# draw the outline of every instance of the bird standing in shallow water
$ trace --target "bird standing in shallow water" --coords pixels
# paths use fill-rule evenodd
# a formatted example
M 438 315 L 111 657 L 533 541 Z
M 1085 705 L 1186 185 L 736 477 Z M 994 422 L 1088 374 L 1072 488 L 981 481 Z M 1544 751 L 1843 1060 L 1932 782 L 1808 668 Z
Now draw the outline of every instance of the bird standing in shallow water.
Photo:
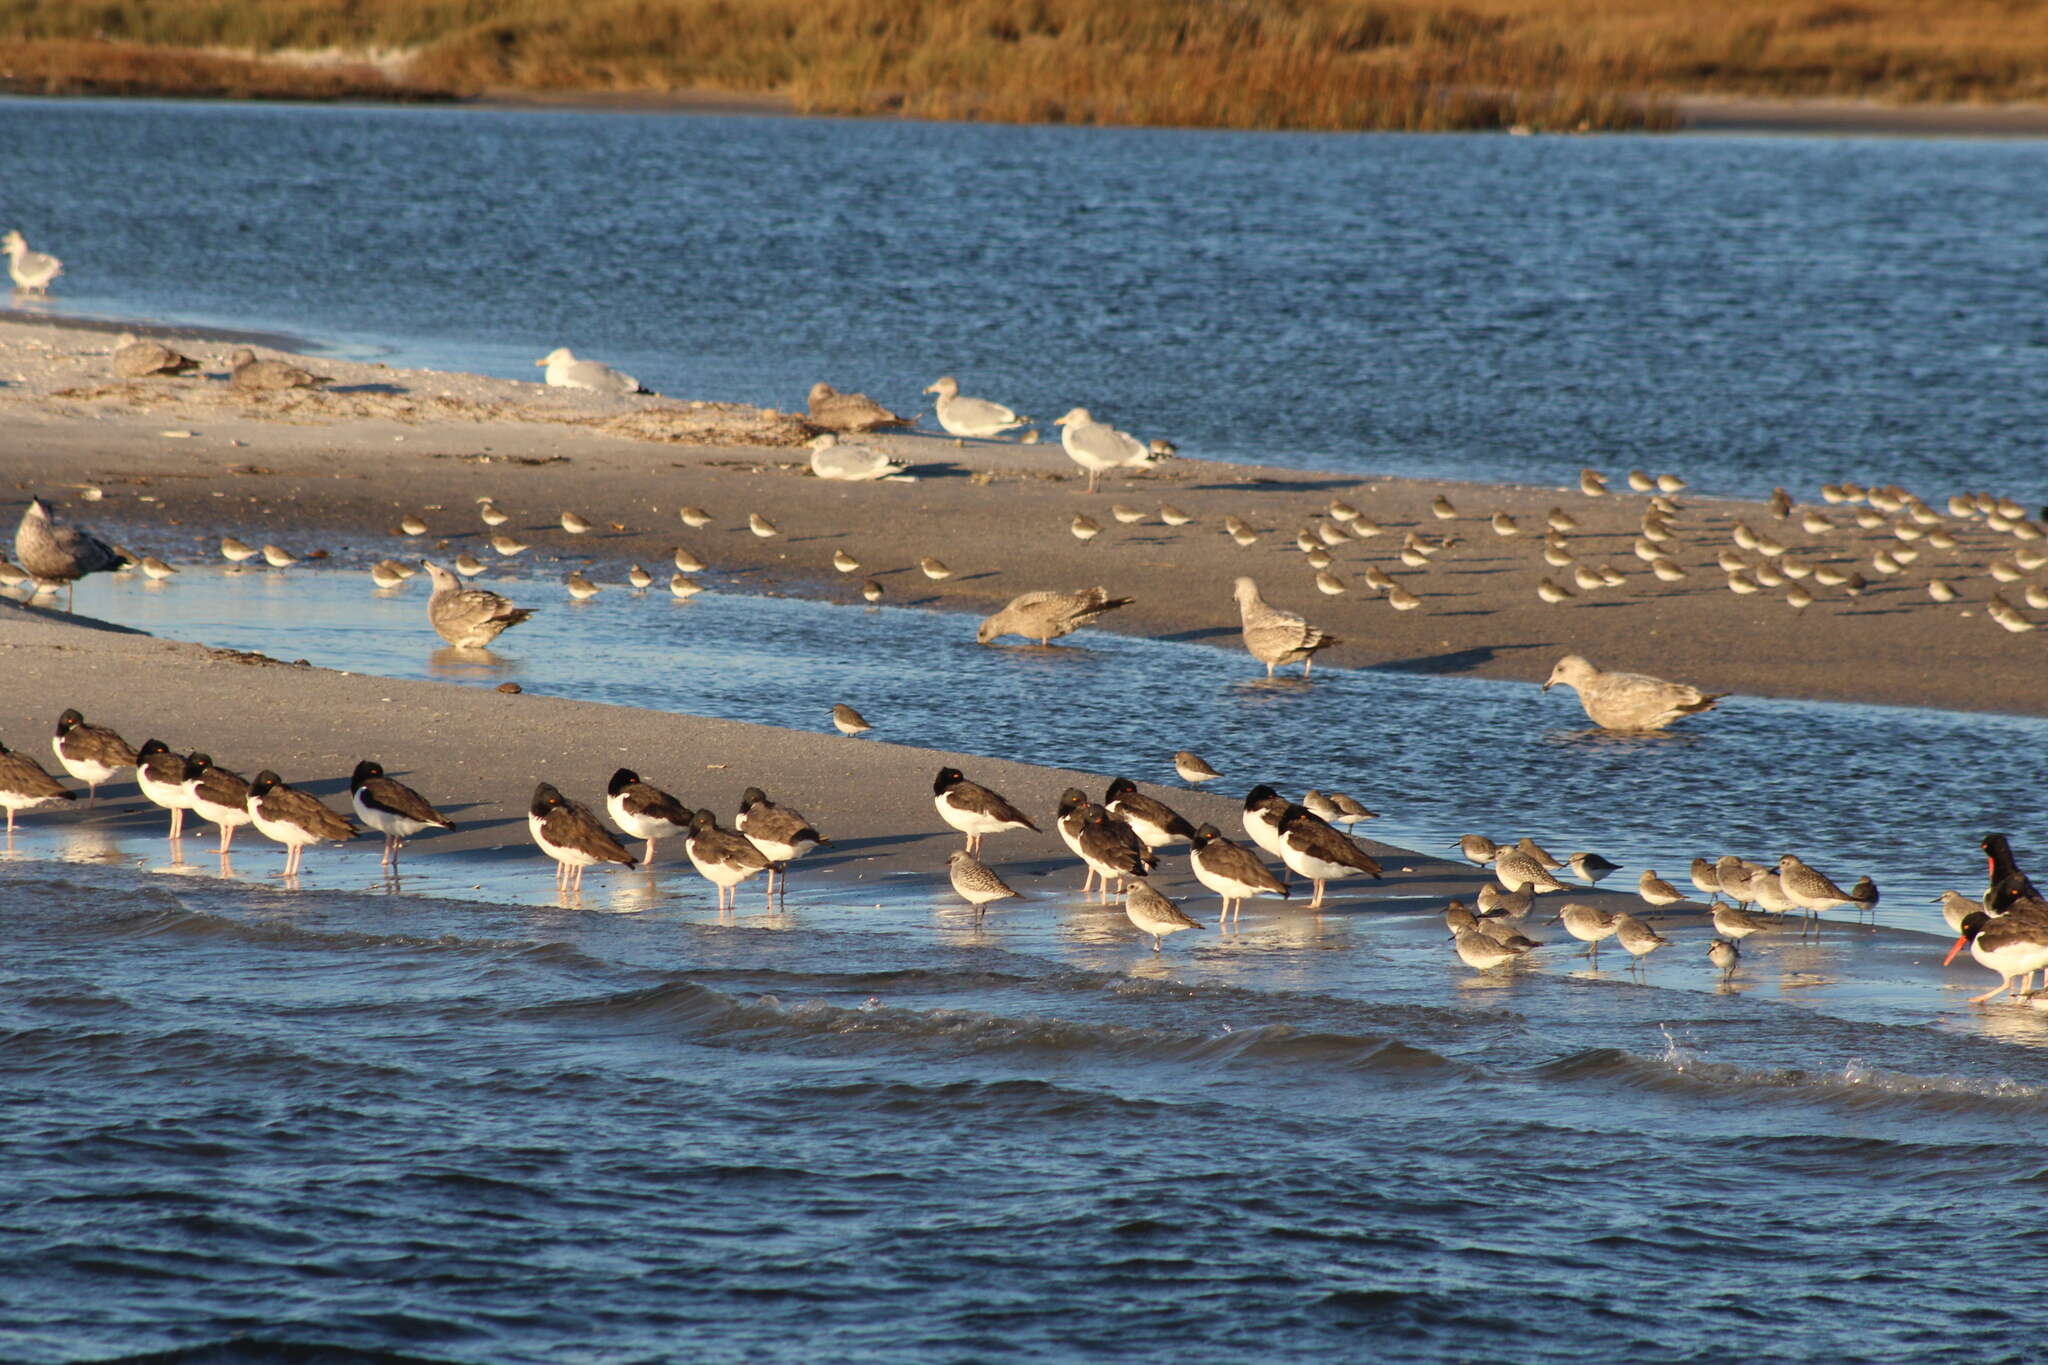
M 529 836 L 558 865 L 554 880 L 558 891 L 580 892 L 583 874 L 588 867 L 607 862 L 631 866 L 636 862 L 630 853 L 607 831 L 588 807 L 564 797 L 551 783 L 538 783 L 528 809 Z
M 454 829 L 453 823 L 414 789 L 387 776 L 381 765 L 373 760 L 361 760 L 355 767 L 350 780 L 351 803 L 359 820 L 386 836 L 382 860 L 384 865 L 395 867 L 405 840 L 429 828 Z
M 949 878 L 954 890 L 974 907 L 976 925 L 980 925 L 988 904 L 1008 898 L 1027 899 L 1010 887 L 996 873 L 965 850 L 957 850 L 948 855 Z
M 96 788 L 125 769 L 134 767 L 138 761 L 138 754 L 121 736 L 106 727 L 89 725 L 77 709 L 65 709 L 58 719 L 52 747 L 61 766 L 75 779 L 88 784 L 88 806 L 96 803 Z
M 0 804 L 6 811 L 8 839 L 12 839 L 17 812 L 75 800 L 75 793 L 64 787 L 32 758 L 15 752 L 0 743 Z
M 79 528 L 56 522 L 40 497 L 31 500 L 18 525 L 15 541 L 15 559 L 21 569 L 41 584 L 65 585 L 67 611 L 71 604 L 71 589 L 77 579 L 93 573 L 115 570 L 128 560 L 109 545 Z
M 1187 929 L 1200 929 L 1204 927 L 1182 911 L 1175 903 L 1144 881 L 1140 880 L 1132 883 L 1126 902 L 1126 914 L 1131 923 L 1143 933 L 1154 937 L 1155 954 L 1162 951 L 1163 937 Z

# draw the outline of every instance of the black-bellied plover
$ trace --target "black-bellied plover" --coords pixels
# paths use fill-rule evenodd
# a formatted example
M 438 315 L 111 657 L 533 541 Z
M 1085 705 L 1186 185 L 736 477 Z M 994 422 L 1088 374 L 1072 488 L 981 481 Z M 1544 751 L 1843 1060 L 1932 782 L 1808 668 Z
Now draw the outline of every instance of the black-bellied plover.
M 950 882 L 956 892 L 973 906 L 977 926 L 981 923 L 988 904 L 1010 898 L 1029 899 L 1013 889 L 996 873 L 965 850 L 954 850 L 947 858 Z
M 1202 925 L 1183 912 L 1174 902 L 1143 880 L 1132 882 L 1125 904 L 1127 918 L 1142 933 L 1153 936 L 1155 953 L 1161 952 L 1164 937 L 1187 929 L 1203 929 Z

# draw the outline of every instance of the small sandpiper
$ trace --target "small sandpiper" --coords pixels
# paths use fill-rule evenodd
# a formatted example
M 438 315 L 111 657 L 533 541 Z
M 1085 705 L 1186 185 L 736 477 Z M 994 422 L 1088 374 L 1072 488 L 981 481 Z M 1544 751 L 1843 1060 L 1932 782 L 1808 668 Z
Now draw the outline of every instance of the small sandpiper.
M 703 587 L 681 572 L 672 575 L 669 581 L 669 588 L 674 597 L 681 600 L 686 600 L 704 591 Z
M 1709 959 L 1713 966 L 1720 971 L 1724 982 L 1732 978 L 1740 959 L 1740 952 L 1736 943 L 1728 939 L 1716 938 L 1710 942 L 1708 949 Z
M 409 514 L 401 518 L 399 528 L 403 534 L 409 537 L 420 537 L 426 535 L 429 530 L 428 524 L 422 519 L 417 516 Z
M 261 551 L 232 536 L 226 536 L 221 539 L 219 547 L 223 557 L 233 564 L 241 564 L 259 555 Z
M 1069 525 L 1072 536 L 1084 543 L 1091 541 L 1101 534 L 1103 527 L 1092 518 L 1082 514 L 1076 514 Z
M 1496 855 L 1499 845 L 1486 836 L 1478 834 L 1468 834 L 1449 847 L 1460 852 L 1462 856 L 1475 865 L 1484 866 L 1491 862 Z
M 454 559 L 452 567 L 457 574 L 464 578 L 471 578 L 486 572 L 488 566 L 470 553 L 466 551 L 461 553 Z
M 1590 886 L 1619 870 L 1619 865 L 1593 852 L 1576 852 L 1566 861 L 1573 875 Z
M 836 550 L 833 555 L 832 564 L 836 571 L 842 574 L 851 574 L 859 571 L 861 567 L 860 561 L 844 550 Z
M 477 498 L 480 519 L 486 526 L 495 527 L 505 524 L 509 519 L 509 515 L 498 508 L 489 496 Z
M 1615 915 L 1615 932 L 1617 940 L 1630 955 L 1635 966 L 1640 966 L 1642 959 L 1662 946 L 1666 946 L 1670 942 L 1649 926 L 1627 912 L 1620 912 Z
M 1120 503 L 1112 504 L 1111 511 L 1116 521 L 1122 524 L 1139 524 L 1146 520 L 1149 514 L 1145 510 Z
M 1170 504 L 1162 504 L 1158 510 L 1158 515 L 1164 524 L 1177 527 L 1191 523 L 1196 519 L 1190 514 Z
M 1520 954 L 1493 937 L 1476 929 L 1459 929 L 1453 937 L 1456 954 L 1465 964 L 1479 971 L 1489 971 L 1514 961 Z
M 489 543 L 494 552 L 503 557 L 509 558 L 518 555 L 530 547 L 509 534 L 495 533 L 489 539 Z
M 1008 898 L 1027 899 L 1010 887 L 995 873 L 965 850 L 956 850 L 948 855 L 949 878 L 956 893 L 974 906 L 976 924 L 980 925 L 988 904 Z
M 358 819 L 385 836 L 382 864 L 395 867 L 404 841 L 428 828 L 454 829 L 453 823 L 412 788 L 387 776 L 381 765 L 373 760 L 361 760 L 354 768 L 350 782 L 351 801 Z
M 645 781 L 633 769 L 621 767 L 613 773 L 607 787 L 607 808 L 613 823 L 628 835 L 646 840 L 641 866 L 652 866 L 658 839 L 687 834 L 693 819 L 693 811 L 667 792 Z
M 919 568 L 927 578 L 936 581 L 942 581 L 951 577 L 953 571 L 936 557 L 926 556 L 919 559 Z
M 145 555 L 141 562 L 141 567 L 146 577 L 153 581 L 162 581 L 177 573 L 177 569 L 165 561 L 153 555 Z
M 592 525 L 585 517 L 571 510 L 565 510 L 560 513 L 559 521 L 562 529 L 569 534 L 586 534 L 592 529 Z
M 645 591 L 654 581 L 652 574 L 640 564 L 634 562 L 627 571 L 627 579 L 631 587 L 637 591 Z
M 832 723 L 841 734 L 851 737 L 865 733 L 874 728 L 865 719 L 860 712 L 851 706 L 842 703 L 833 705 L 831 713 Z
M 713 519 L 712 514 L 703 508 L 686 504 L 679 509 L 679 517 L 682 522 L 693 529 L 701 528 L 709 524 Z
M 78 709 L 65 709 L 58 718 L 52 748 L 60 764 L 72 777 L 88 785 L 88 805 L 96 804 L 96 786 L 108 781 L 124 769 L 133 768 L 139 760 L 135 749 L 110 728 L 87 724 Z
M 672 558 L 676 569 L 682 573 L 691 574 L 703 572 L 707 567 L 706 561 L 687 547 L 679 545 L 673 549 Z
M 884 587 L 877 579 L 870 578 L 863 581 L 861 592 L 864 599 L 871 604 L 880 602 L 884 595 Z
M 591 581 L 580 571 L 572 571 L 565 576 L 564 582 L 570 596 L 575 600 L 584 601 L 596 596 L 602 589 L 599 585 Z
M 274 544 L 265 543 L 260 552 L 267 565 L 273 568 L 284 568 L 299 563 L 299 557 Z
M 766 539 L 776 537 L 779 533 L 778 528 L 770 521 L 758 513 L 750 513 L 748 519 L 748 527 L 751 533 L 758 538 Z
M 258 773 L 248 786 L 247 809 L 258 832 L 286 847 L 288 853 L 282 875 L 289 880 L 298 876 L 305 848 L 315 842 L 351 840 L 360 832 L 353 823 L 311 795 L 285 784 L 276 772 L 267 769 Z
M 934 805 L 946 823 L 966 835 L 968 852 L 978 852 L 981 841 L 986 835 L 1020 829 L 1039 830 L 1031 820 L 1001 796 L 989 789 L 967 780 L 958 769 L 947 767 L 939 770 L 934 782 Z
M 1639 878 L 1638 891 L 1641 898 L 1649 905 L 1660 908 L 1679 903 L 1686 899 L 1671 883 L 1656 876 L 1654 869 L 1646 869 Z
M 1176 904 L 1143 880 L 1132 882 L 1126 901 L 1126 915 L 1139 932 L 1153 936 L 1155 953 L 1162 951 L 1164 937 L 1187 929 L 1202 929 L 1202 925 L 1180 910 Z
M 1603 911 L 1584 903 L 1568 902 L 1560 907 L 1558 915 L 1552 922 L 1560 922 L 1572 937 L 1589 944 L 1589 955 L 1596 968 L 1599 942 L 1618 932 L 1620 915 Z
M 1196 785 L 1217 779 L 1222 775 L 1198 754 L 1184 750 L 1175 752 L 1174 762 L 1177 773 L 1183 781 Z
M 696 812 L 685 840 L 685 847 L 694 868 L 718 889 L 720 912 L 736 907 L 738 884 L 770 868 L 769 860 L 745 838 L 718 826 L 714 813 L 706 808 Z
M 584 869 L 607 861 L 633 867 L 635 859 L 602 825 L 588 807 L 564 797 L 551 783 L 538 783 L 527 811 L 529 831 L 535 843 L 556 863 L 555 885 L 564 892 L 580 892 Z
M 74 801 L 75 793 L 65 787 L 32 758 L 9 749 L 0 743 L 0 806 L 4 806 L 7 814 L 6 836 L 12 840 L 17 812 Z

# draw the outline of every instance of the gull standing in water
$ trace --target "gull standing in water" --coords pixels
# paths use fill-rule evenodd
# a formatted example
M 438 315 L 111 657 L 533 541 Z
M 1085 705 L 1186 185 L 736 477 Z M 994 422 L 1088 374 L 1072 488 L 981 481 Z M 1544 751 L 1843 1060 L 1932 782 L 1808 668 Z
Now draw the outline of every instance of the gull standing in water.
M 0 240 L 0 252 L 8 256 L 10 277 L 17 289 L 46 295 L 49 283 L 62 273 L 62 262 L 55 256 L 30 249 L 20 230 L 9 230 Z
M 1028 424 L 1032 419 L 1018 415 L 1006 406 L 985 399 L 960 396 L 957 379 L 945 375 L 926 388 L 923 392 L 938 395 L 934 412 L 941 427 L 951 435 L 970 438 L 994 438 L 1005 432 Z
M 580 389 L 617 394 L 641 394 L 652 393 L 635 378 L 598 361 L 579 359 L 568 347 L 559 347 L 533 363 L 545 370 L 545 383 L 550 386 Z
M 117 550 L 77 527 L 56 523 L 40 497 L 32 499 L 18 526 L 15 541 L 15 558 L 20 567 L 40 584 L 64 584 L 67 588 L 67 610 L 71 600 L 70 586 L 79 578 L 95 572 L 111 571 L 128 562 Z
M 1051 639 L 1064 637 L 1106 613 L 1131 603 L 1130 597 L 1111 597 L 1105 588 L 1097 586 L 1075 592 L 1035 591 L 1019 595 L 980 624 L 977 634 L 979 643 L 986 645 L 1004 636 L 1015 635 L 1037 640 L 1042 647 L 1048 645 Z
M 1337 638 L 1310 624 L 1300 615 L 1275 608 L 1264 602 L 1254 578 L 1239 575 L 1235 580 L 1235 597 L 1240 612 L 1242 636 L 1247 651 L 1257 660 L 1265 664 L 1270 678 L 1277 667 L 1296 662 L 1303 663 L 1305 680 L 1312 670 L 1312 658 L 1315 653 L 1340 642 Z
M 430 561 L 422 561 L 422 566 L 429 573 L 434 589 L 428 604 L 429 621 L 442 638 L 458 649 L 477 649 L 486 647 L 505 630 L 530 618 L 534 610 L 517 607 L 500 595 L 481 588 L 463 588 L 454 574 Z
M 1560 684 L 1575 690 L 1588 717 L 1601 729 L 1624 731 L 1651 731 L 1663 729 L 1677 719 L 1708 710 L 1728 694 L 1708 694 L 1688 684 L 1675 683 L 1640 674 L 1602 671 L 1580 655 L 1568 655 L 1559 660 L 1542 690 L 1547 691 Z

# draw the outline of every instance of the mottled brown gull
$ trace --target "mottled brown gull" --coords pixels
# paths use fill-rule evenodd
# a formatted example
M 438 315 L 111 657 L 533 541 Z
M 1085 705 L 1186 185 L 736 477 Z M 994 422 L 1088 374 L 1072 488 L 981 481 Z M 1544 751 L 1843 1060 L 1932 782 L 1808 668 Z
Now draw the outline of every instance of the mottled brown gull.
M 117 550 L 78 528 L 54 522 L 47 507 L 39 498 L 32 499 L 18 526 L 15 541 L 15 558 L 21 569 L 39 583 L 69 585 L 87 574 L 112 570 L 127 562 Z
M 1069 634 L 1107 612 L 1129 604 L 1133 599 L 1126 597 L 1111 597 L 1104 588 L 1098 586 L 1073 592 L 1037 591 L 1021 594 L 982 622 L 978 630 L 978 641 L 985 645 L 1008 634 L 1037 640 L 1042 645 Z
M 1240 611 L 1243 643 L 1253 657 L 1267 666 L 1269 678 L 1277 667 L 1296 662 L 1304 663 L 1304 678 L 1310 673 L 1313 654 L 1339 642 L 1337 638 L 1310 624 L 1300 615 L 1275 608 L 1264 601 L 1253 578 L 1240 575 L 1235 581 L 1235 598 Z
M 1599 728 L 1626 731 L 1657 731 L 1685 716 L 1708 710 L 1728 694 L 1708 694 L 1688 684 L 1675 683 L 1640 674 L 1602 671 L 1580 655 L 1568 655 L 1558 661 L 1543 690 L 1562 684 L 1575 690 L 1588 716 Z
M 259 359 L 251 348 L 240 347 L 231 352 L 227 359 L 231 387 L 245 391 L 266 391 L 317 388 L 333 382 L 331 377 L 318 375 L 289 362 L 271 359 Z
M 910 425 L 910 419 L 895 413 L 865 394 L 842 392 L 827 382 L 821 381 L 812 386 L 807 399 L 807 414 L 811 422 L 832 432 L 867 432 L 878 428 Z
M 120 377 L 141 377 L 184 374 L 198 369 L 198 361 L 156 341 L 138 338 L 132 333 L 123 333 L 118 340 L 112 355 L 113 370 Z
M 528 619 L 534 611 L 520 608 L 499 594 L 478 588 L 463 588 L 453 573 L 429 561 L 421 561 L 435 588 L 428 604 L 429 620 L 438 634 L 456 648 L 484 648 L 505 630 Z

